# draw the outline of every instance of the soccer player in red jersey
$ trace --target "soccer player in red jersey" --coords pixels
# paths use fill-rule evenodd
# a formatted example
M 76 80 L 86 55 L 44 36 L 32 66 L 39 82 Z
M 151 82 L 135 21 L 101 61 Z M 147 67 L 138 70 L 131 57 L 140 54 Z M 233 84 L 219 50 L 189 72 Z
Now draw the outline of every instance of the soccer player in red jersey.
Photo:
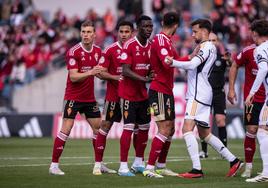
M 256 135 L 258 130 L 259 118 L 260 113 L 265 99 L 265 90 L 263 84 L 255 94 L 252 104 L 244 107 L 244 123 L 246 127 L 246 135 L 244 141 L 244 151 L 246 164 L 245 167 L 245 171 L 240 176 L 247 178 L 251 177 L 252 171 L 252 163 L 256 148 Z M 258 70 L 257 64 L 254 59 L 253 53 L 257 45 L 253 44 L 252 45 L 245 47 L 237 56 L 230 69 L 229 74 L 229 86 L 228 99 L 232 105 L 236 101 L 237 97 L 235 90 L 235 82 L 239 68 L 243 66 L 245 67 L 245 73 L 244 96 L 244 101 L 248 95 L 251 88 L 256 77 Z
M 64 175 L 64 173 L 59 167 L 59 159 L 63 151 L 65 143 L 74 124 L 74 120 L 78 112 L 85 115 L 87 121 L 91 126 L 93 130 L 93 144 L 94 150 L 96 136 L 100 125 L 101 119 L 99 108 L 94 95 L 94 75 L 98 74 L 104 70 L 104 68 L 98 65 L 99 58 L 101 57 L 101 50 L 98 46 L 94 45 L 95 31 L 94 23 L 90 21 L 86 21 L 82 23 L 81 28 L 80 34 L 82 41 L 69 49 L 66 55 L 66 60 L 68 72 L 67 84 L 66 86 L 64 100 L 63 117 L 63 121 L 61 129 L 56 138 L 54 142 L 53 152 L 52 157 L 52 161 L 49 169 L 49 173 L 55 175 Z
M 252 103 L 255 94 L 263 83 L 265 89 L 266 97 L 265 101 L 261 110 L 259 118 L 259 126 L 257 134 L 257 138 L 259 143 L 261 159 L 262 159 L 262 172 L 253 178 L 246 179 L 246 182 L 255 183 L 264 182 L 268 182 L 268 152 L 267 148 L 268 144 L 268 118 L 267 114 L 268 106 L 268 99 L 267 95 L 268 91 L 268 83 L 267 81 L 268 67 L 268 22 L 266 19 L 262 19 L 258 20 L 255 20 L 251 25 L 252 37 L 257 46 L 254 52 L 254 58 L 258 67 L 258 71 L 256 77 L 248 95 L 245 100 L 245 105 L 250 107 Z
M 172 41 L 171 38 L 174 34 L 179 26 L 179 22 L 180 18 L 178 13 L 173 12 L 167 12 L 163 17 L 163 27 L 161 33 L 157 34 L 153 39 L 151 49 L 151 60 L 152 70 L 154 70 L 155 77 L 150 86 L 149 95 L 150 105 L 153 111 L 156 123 L 158 127 L 158 132 L 152 141 L 151 148 L 147 165 L 145 171 L 143 172 L 143 176 L 159 178 L 163 175 L 173 176 L 177 176 L 177 174 L 166 168 L 166 159 L 174 132 L 175 128 L 175 111 L 173 91 L 174 75 L 174 68 L 167 65 L 164 61 L 167 55 L 178 59 L 177 53 L 175 49 L 172 45 Z M 158 161 L 155 168 L 155 164 L 158 158 Z
M 153 74 L 150 70 L 150 53 L 151 45 L 148 40 L 150 37 L 153 30 L 153 25 L 152 20 L 149 16 L 141 15 L 137 21 L 137 27 L 138 31 L 136 36 L 126 42 L 123 47 L 123 51 L 121 55 L 122 72 L 123 78 L 119 83 L 119 95 L 121 99 L 121 104 L 124 126 L 120 141 L 120 167 L 118 173 L 121 176 L 135 176 L 135 174 L 131 172 L 128 167 L 128 154 L 131 142 L 131 137 L 136 123 L 139 128 L 137 137 L 136 152 L 136 156 L 131 169 L 135 172 L 143 172 L 144 168 L 143 161 L 144 155 L 144 151 L 146 147 L 148 138 L 149 124 L 151 120 L 148 97 L 146 86 L 146 82 L 150 82 L 153 78 Z
M 102 116 L 102 120 L 96 141 L 95 164 L 93 171 L 93 175 L 101 175 L 104 170 L 101 164 L 106 144 L 106 138 L 114 122 L 120 122 L 122 117 L 121 112 L 118 93 L 118 82 L 121 78 L 122 68 L 120 62 L 121 53 L 123 44 L 132 36 L 133 28 L 133 24 L 128 21 L 121 21 L 118 26 L 118 41 L 112 44 L 106 48 L 101 58 L 100 59 L 99 64 L 105 68 L 105 71 L 101 72 L 100 75 L 101 79 L 107 80 L 107 86 L 105 103 L 103 112 Z

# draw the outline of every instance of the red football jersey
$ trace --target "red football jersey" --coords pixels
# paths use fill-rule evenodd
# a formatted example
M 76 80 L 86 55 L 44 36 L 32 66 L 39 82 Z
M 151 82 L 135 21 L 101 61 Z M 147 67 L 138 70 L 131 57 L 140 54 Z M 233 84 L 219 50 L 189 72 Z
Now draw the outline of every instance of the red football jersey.
M 242 66 L 244 65 L 245 67 L 245 75 L 244 94 L 244 101 L 248 95 L 256 77 L 258 71 L 258 67 L 255 61 L 253 54 L 254 50 L 257 47 L 254 45 L 250 45 L 252 46 L 245 47 L 242 51 L 242 52 L 237 55 L 236 60 L 237 65 Z M 255 93 L 253 101 L 256 102 L 264 102 L 265 100 L 265 90 L 263 84 L 262 84 L 259 90 Z
M 134 37 L 128 41 L 124 44 L 123 51 L 121 55 L 121 59 L 120 63 L 124 64 L 128 64 L 131 65 L 131 70 L 137 74 L 141 76 L 147 76 L 150 70 L 150 51 L 151 45 L 149 40 L 145 46 L 141 45 L 136 37 Z M 119 96 L 124 99 L 126 99 L 132 101 L 142 101 L 148 99 L 148 96 L 146 87 L 146 83 L 142 81 L 134 80 L 128 77 L 124 77 L 122 81 L 119 82 Z
M 120 62 L 120 56 L 122 51 L 122 47 L 120 46 L 119 42 L 116 42 L 112 44 L 105 49 L 101 58 L 99 62 L 100 65 L 107 68 L 109 73 L 113 75 L 120 75 L 122 72 L 122 68 Z M 107 80 L 106 100 L 109 101 L 115 102 L 119 102 L 118 89 L 118 81 L 112 80 Z
M 91 50 L 89 51 L 83 48 L 81 43 L 79 43 L 70 49 L 69 49 L 66 55 L 66 59 L 67 67 L 68 70 L 74 69 L 78 69 L 78 72 L 82 73 L 90 70 L 95 66 L 98 64 L 99 59 L 101 56 L 101 50 L 98 46 L 94 45 L 93 45 Z M 67 100 L 72 100 L 82 102 L 95 102 L 94 87 L 94 76 L 90 76 L 83 80 L 84 81 L 76 82 L 72 82 L 70 79 L 70 75 L 68 74 L 67 82 L 64 99 Z
M 152 70 L 154 70 L 155 75 L 155 79 L 151 82 L 150 89 L 163 93 L 171 95 L 173 95 L 174 72 L 174 68 L 167 65 L 164 61 L 166 56 L 174 57 L 174 59 L 178 59 L 178 56 L 176 51 L 172 44 L 172 42 L 169 37 L 164 34 L 165 33 L 161 33 L 156 35 L 153 39 L 151 47 L 151 55 L 150 59 L 151 59 Z

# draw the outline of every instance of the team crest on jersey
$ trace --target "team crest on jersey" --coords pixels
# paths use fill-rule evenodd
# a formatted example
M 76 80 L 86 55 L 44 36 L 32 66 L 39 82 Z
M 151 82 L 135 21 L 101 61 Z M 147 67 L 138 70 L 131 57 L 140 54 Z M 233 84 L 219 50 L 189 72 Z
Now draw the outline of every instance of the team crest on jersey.
M 94 57 L 97 62 L 99 57 L 98 53 L 95 53 Z
M 71 66 L 75 65 L 76 62 L 75 59 L 71 58 L 69 61 L 69 65 Z
M 166 48 L 162 48 L 160 52 L 161 54 L 161 55 L 165 56 L 169 53 L 168 52 Z
M 128 56 L 127 55 L 124 51 L 121 55 L 121 59 L 124 60 L 126 60 Z
M 103 64 L 105 61 L 105 57 L 103 56 L 102 55 L 99 61 L 99 64 Z
M 81 56 L 85 56 L 85 52 L 83 50 L 81 53 Z

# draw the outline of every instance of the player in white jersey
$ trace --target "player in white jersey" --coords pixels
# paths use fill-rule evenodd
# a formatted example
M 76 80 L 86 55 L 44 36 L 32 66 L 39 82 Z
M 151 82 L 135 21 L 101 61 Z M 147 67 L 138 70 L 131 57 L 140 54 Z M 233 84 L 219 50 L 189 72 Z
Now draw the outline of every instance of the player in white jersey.
M 166 63 L 171 64 L 171 66 L 188 70 L 187 82 L 188 86 L 186 98 L 187 102 L 183 128 L 183 136 L 187 145 L 187 149 L 193 164 L 193 167 L 191 171 L 179 175 L 180 177 L 187 178 L 200 178 L 204 176 L 201 167 L 198 149 L 198 143 L 193 132 L 194 127 L 197 125 L 199 137 L 210 145 L 220 154 L 230 162 L 230 169 L 226 176 L 229 177 L 235 176 L 237 172 L 243 165 L 241 161 L 229 151 L 219 139 L 210 132 L 209 119 L 213 94 L 212 93 L 212 88 L 209 82 L 209 76 L 213 67 L 217 54 L 216 46 L 209 40 L 209 34 L 211 31 L 212 25 L 210 21 L 206 19 L 198 19 L 191 23 L 193 33 L 192 35 L 196 43 L 200 45 L 200 49 L 197 55 L 190 60 L 192 61 L 177 61 L 170 57 L 166 57 Z
M 252 23 L 251 27 L 252 33 L 252 37 L 254 41 L 258 46 L 256 48 L 254 52 L 254 58 L 257 63 L 258 67 L 258 72 L 255 80 L 249 94 L 246 99 L 245 104 L 247 106 L 251 105 L 254 95 L 257 92 L 263 82 L 265 89 L 266 93 L 266 97 L 265 102 L 262 108 L 259 119 L 259 128 L 257 134 L 258 141 L 260 145 L 260 151 L 263 164 L 263 168 L 262 173 L 255 177 L 254 178 L 246 179 L 246 182 L 268 182 L 268 148 L 267 150 L 268 144 L 268 76 L 267 78 L 268 72 L 268 21 L 263 19 L 264 20 L 257 20 Z

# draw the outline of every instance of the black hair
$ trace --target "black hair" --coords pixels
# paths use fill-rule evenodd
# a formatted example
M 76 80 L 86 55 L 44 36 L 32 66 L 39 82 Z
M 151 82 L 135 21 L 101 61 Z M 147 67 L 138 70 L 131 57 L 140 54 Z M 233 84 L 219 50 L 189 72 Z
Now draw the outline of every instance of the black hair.
M 191 24 L 192 27 L 196 25 L 199 25 L 199 28 L 204 28 L 210 33 L 212 29 L 212 22 L 211 24 L 210 20 L 206 19 L 196 19 L 198 20 L 194 20 Z
M 166 27 L 171 27 L 176 24 L 180 25 L 180 15 L 178 13 L 174 12 L 170 12 L 166 13 L 163 17 L 163 26 Z
M 253 24 L 252 22 L 250 29 L 255 32 L 260 36 L 268 36 L 268 21 L 264 19 L 262 19 L 258 20 L 253 21 Z
M 123 20 L 118 23 L 120 24 L 118 24 L 116 29 L 119 30 L 119 27 L 122 26 L 128 26 L 132 29 L 130 30 L 134 30 L 134 27 L 132 22 L 125 20 Z
M 145 20 L 153 20 L 148 16 L 146 15 L 142 15 L 137 19 L 136 23 L 137 27 L 139 27 L 142 21 Z

